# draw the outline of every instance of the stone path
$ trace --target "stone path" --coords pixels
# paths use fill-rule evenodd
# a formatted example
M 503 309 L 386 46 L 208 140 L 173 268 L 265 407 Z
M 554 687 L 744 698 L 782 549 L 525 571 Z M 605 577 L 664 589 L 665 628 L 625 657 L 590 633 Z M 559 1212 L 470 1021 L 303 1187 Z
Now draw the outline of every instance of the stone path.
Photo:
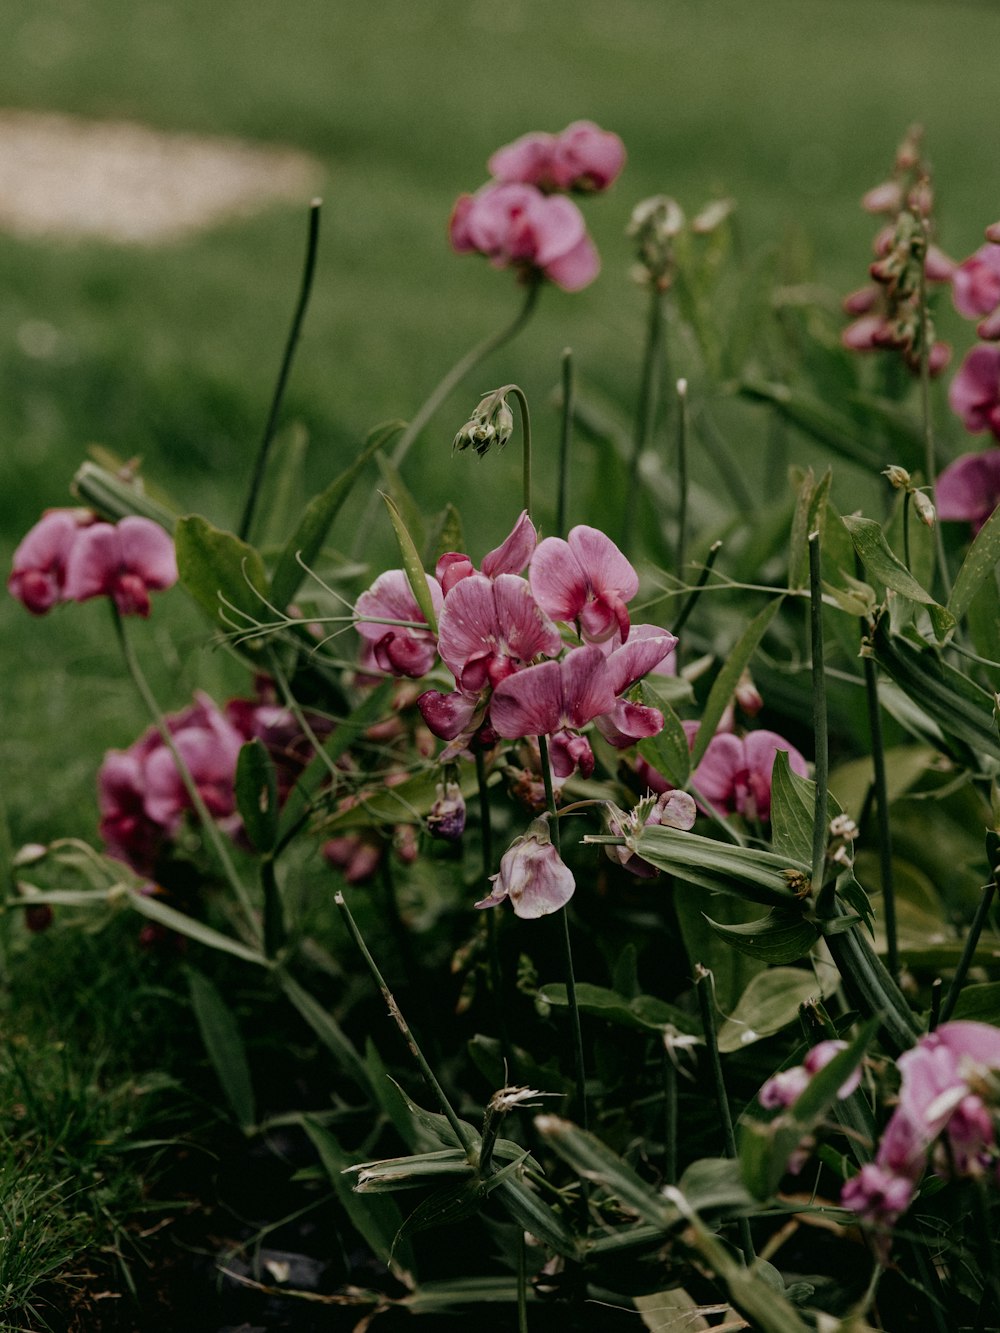
M 0 229 L 25 237 L 94 238 L 120 244 L 159 244 L 234 217 L 250 215 L 277 201 L 295 201 L 305 206 L 322 182 L 323 168 L 316 160 L 297 150 L 228 139 L 162 132 L 140 124 L 121 121 L 89 121 L 63 115 L 0 109 Z

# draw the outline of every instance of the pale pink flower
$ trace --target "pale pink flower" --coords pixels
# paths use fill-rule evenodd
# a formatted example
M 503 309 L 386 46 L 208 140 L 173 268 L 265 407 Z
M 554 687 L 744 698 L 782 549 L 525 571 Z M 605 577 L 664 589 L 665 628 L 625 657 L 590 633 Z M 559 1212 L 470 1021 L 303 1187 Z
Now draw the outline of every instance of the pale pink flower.
M 493 887 L 490 896 L 474 904 L 479 908 L 493 907 L 509 899 L 516 915 L 526 919 L 534 919 L 554 912 L 565 906 L 575 891 L 575 881 L 572 873 L 562 860 L 551 840 L 548 815 L 543 815 L 532 822 L 525 834 L 514 841 L 502 857 L 499 872 L 489 878 Z
M 551 166 L 556 135 L 546 132 L 530 132 L 494 152 L 488 162 L 488 171 L 497 182 L 530 184 L 543 189 L 554 187 Z
M 978 318 L 989 314 L 1000 305 L 1000 248 L 987 243 L 955 268 L 952 280 L 952 291 L 954 304 L 957 311 L 966 318 Z
M 460 253 L 478 252 L 488 257 L 496 268 L 514 267 L 529 275 L 545 277 L 570 292 L 588 285 L 599 272 L 599 259 L 579 210 L 568 198 L 545 195 L 533 185 L 490 183 L 473 195 L 462 195 L 455 205 L 450 224 L 450 237 L 453 248 Z
M 366 883 L 372 879 L 385 853 L 384 843 L 373 835 L 352 833 L 328 840 L 323 846 L 322 855 L 327 862 L 341 873 L 346 883 L 354 885 Z
M 978 532 L 1000 502 L 1000 446 L 982 452 L 963 455 L 943 470 L 937 481 L 935 492 L 937 517 L 946 521 L 968 521 L 972 526 L 974 532 Z
M 846 1049 L 846 1042 L 839 1040 L 826 1040 L 809 1049 L 801 1065 L 777 1072 L 762 1085 L 758 1096 L 761 1106 L 770 1109 L 791 1107 L 816 1075 L 841 1051 Z M 837 1097 L 842 1100 L 849 1096 L 860 1084 L 860 1069 L 856 1068 L 838 1090 Z
M 965 428 L 972 433 L 989 430 L 1000 439 L 1000 346 L 990 343 L 981 343 L 971 349 L 953 378 L 949 390 L 949 402 L 953 411 L 962 418 Z
M 572 123 L 558 135 L 541 132 L 529 133 L 496 151 L 489 160 L 488 167 L 492 176 L 499 182 L 531 184 L 544 191 L 569 190 L 591 193 L 605 190 L 620 174 L 626 159 L 625 147 L 618 135 L 602 129 L 593 122 L 584 120 Z
M 635 570 L 613 541 L 600 530 L 579 524 L 571 530 L 566 540 L 555 537 L 547 538 L 539 544 L 532 559 L 529 574 L 532 591 L 540 605 L 554 619 L 569 623 L 578 622 L 582 636 L 587 642 L 596 643 L 609 639 L 617 632 L 627 642 L 630 624 L 626 603 L 637 593 L 639 582 Z
M 436 640 L 431 630 L 375 622 L 402 621 L 427 623 L 416 601 L 405 572 L 401 570 L 389 570 L 380 575 L 372 586 L 358 598 L 355 607 L 355 629 L 371 645 L 376 663 L 382 671 L 398 676 L 419 677 L 430 671 L 437 656 Z M 435 616 L 439 614 L 444 600 L 440 586 L 435 578 L 425 575 Z
M 7 583 L 8 591 L 34 615 L 44 615 L 55 605 L 69 599 L 65 589 L 67 567 L 70 554 L 83 528 L 95 522 L 91 511 L 79 509 L 56 509 L 46 511 L 20 542 L 14 553 L 12 571 Z
M 648 795 L 640 800 L 632 811 L 626 813 L 612 807 L 608 822 L 610 832 L 618 837 L 638 834 L 644 827 L 659 826 L 688 831 L 693 827 L 696 817 L 696 807 L 693 798 L 684 791 L 671 790 L 658 796 Z M 605 845 L 607 856 L 639 878 L 654 878 L 660 870 L 625 846 Z
M 176 582 L 178 575 L 173 540 L 159 525 L 144 517 L 128 516 L 116 524 L 97 522 L 82 529 L 67 558 L 65 598 L 81 602 L 100 595 L 110 596 L 121 615 L 149 616 L 150 607 L 149 591 L 169 588 Z
M 767 730 L 757 730 L 741 738 L 731 733 L 716 734 L 710 742 L 693 776 L 694 787 L 718 810 L 767 821 L 770 815 L 772 770 L 777 751 L 786 750 L 791 771 L 805 778 L 808 772 L 806 762 L 796 748 L 778 734 Z

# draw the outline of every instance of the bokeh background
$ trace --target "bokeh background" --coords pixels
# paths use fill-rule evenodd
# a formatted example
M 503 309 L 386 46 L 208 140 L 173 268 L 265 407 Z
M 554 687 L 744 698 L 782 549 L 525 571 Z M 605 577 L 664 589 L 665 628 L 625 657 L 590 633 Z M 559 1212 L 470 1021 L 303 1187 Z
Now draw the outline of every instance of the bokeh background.
M 635 202 L 656 192 L 674 195 L 689 213 L 720 194 L 737 200 L 740 247 L 749 260 L 769 247 L 793 250 L 828 301 L 863 282 L 873 227 L 856 200 L 885 175 L 906 125 L 922 121 L 935 172 L 941 245 L 959 259 L 979 245 L 984 225 L 1000 216 L 1000 123 L 995 102 L 1000 6 L 968 0 L 614 0 L 376 0 L 5 0 L 0 63 L 0 105 L 299 148 L 315 158 L 324 208 L 319 273 L 283 416 L 308 430 L 310 479 L 316 487 L 340 471 L 373 424 L 413 412 L 447 367 L 472 344 L 512 317 L 520 298 L 510 275 L 448 252 L 445 227 L 454 196 L 483 182 L 490 151 L 526 131 L 589 117 L 622 135 L 629 152 L 628 170 L 610 193 L 585 205 L 604 265 L 600 280 L 580 295 L 547 291 L 531 327 L 447 404 L 405 466 L 405 482 L 428 508 L 458 500 L 476 552 L 503 537 L 517 508 L 519 458 L 451 457 L 450 439 L 481 391 L 515 379 L 534 404 L 541 490 L 551 481 L 557 418 L 550 401 L 563 346 L 573 347 L 581 385 L 628 416 L 637 384 L 646 297 L 630 280 L 625 224 Z M 44 507 L 67 503 L 67 484 L 89 446 L 99 442 L 123 457 L 142 456 L 145 473 L 187 509 L 233 526 L 265 416 L 299 279 L 308 195 L 160 246 L 127 246 L 93 240 L 0 238 L 0 555 L 6 568 L 17 540 Z M 147 721 L 111 654 L 105 606 L 68 607 L 39 622 L 7 599 L 0 606 L 0 772 L 14 840 L 95 832 L 93 776 L 105 747 L 127 745 Z M 184 704 L 196 682 L 221 693 L 241 676 L 224 653 L 205 649 L 197 616 L 176 589 L 142 632 L 141 645 L 167 708 Z M 732 425 L 732 445 L 756 488 L 764 414 L 749 407 Z M 594 446 L 580 446 L 574 465 L 574 494 L 585 492 Z M 369 548 L 376 562 L 392 545 L 381 517 Z

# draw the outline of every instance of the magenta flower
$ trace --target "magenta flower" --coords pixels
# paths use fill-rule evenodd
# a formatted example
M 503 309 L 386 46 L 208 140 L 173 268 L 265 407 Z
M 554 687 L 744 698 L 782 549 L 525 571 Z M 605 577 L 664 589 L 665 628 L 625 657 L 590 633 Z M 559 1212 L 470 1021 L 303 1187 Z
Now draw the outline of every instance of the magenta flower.
M 68 556 L 65 586 L 65 599 L 82 602 L 103 594 L 111 598 L 120 614 L 147 617 L 150 611 L 149 591 L 169 588 L 176 582 L 178 575 L 173 539 L 157 524 L 140 516 L 128 516 L 114 525 L 98 521 L 82 529 Z
M 455 205 L 450 224 L 450 240 L 456 252 L 485 254 L 497 268 L 515 267 L 528 276 L 548 278 L 566 291 L 576 291 L 589 284 L 597 275 L 601 264 L 578 208 L 567 198 L 545 195 L 533 185 L 488 183 L 474 195 L 462 195 Z
M 966 318 L 978 318 L 989 314 L 1000 305 L 1000 247 L 990 244 L 985 244 L 971 256 L 956 267 L 952 279 L 952 291 L 954 304 L 957 311 Z
M 528 583 L 517 575 L 501 573 L 492 580 L 484 574 L 472 574 L 455 584 L 445 599 L 439 622 L 438 651 L 464 693 L 476 693 L 488 684 L 494 686 L 539 656 L 555 657 L 563 647 L 559 631 L 532 596 Z
M 424 615 L 417 604 L 405 572 L 401 570 L 389 570 L 380 575 L 372 586 L 358 598 L 355 607 L 355 629 L 371 645 L 378 668 L 389 674 L 417 678 L 427 673 L 433 665 L 437 655 L 436 640 L 431 630 L 375 622 L 403 621 L 427 623 Z M 440 586 L 435 578 L 425 575 L 435 615 L 439 614 L 444 600 Z
M 633 624 L 626 643 L 610 652 L 606 658 L 611 686 L 617 698 L 613 711 L 595 718 L 595 725 L 608 742 L 618 748 L 626 748 L 640 739 L 658 734 L 663 728 L 663 717 L 658 709 L 628 701 L 622 696 L 646 674 L 660 668 L 678 642 L 676 636 L 654 626 Z
M 593 759 L 588 743 L 576 744 L 585 738 L 563 734 L 577 731 L 600 714 L 612 712 L 616 701 L 604 655 L 596 645 L 571 650 L 561 662 L 550 661 L 528 668 L 502 681 L 493 693 L 490 709 L 491 723 L 498 734 L 508 739 L 530 736 L 550 736 L 553 742 L 550 748 L 553 771 L 560 777 L 566 777 L 579 764 L 586 777 L 593 768 Z
M 953 411 L 962 418 L 965 427 L 971 434 L 989 430 L 1000 439 L 1000 345 L 980 343 L 969 351 L 952 381 L 949 390 L 949 402 Z
M 552 843 L 547 813 L 533 821 L 524 835 L 515 839 L 502 858 L 499 872 L 489 878 L 493 888 L 489 896 L 475 904 L 478 909 L 496 906 L 509 898 L 516 915 L 526 919 L 534 919 L 554 912 L 565 906 L 575 891 L 575 879 Z
M 980 453 L 963 455 L 943 470 L 938 479 L 935 489 L 937 516 L 945 521 L 966 521 L 972 524 L 973 532 L 978 532 L 1000 502 L 1000 448 L 993 448 Z
M 637 835 L 644 827 L 657 825 L 687 831 L 693 827 L 696 817 L 696 807 L 693 798 L 685 791 L 671 790 L 658 796 L 648 795 L 640 800 L 632 811 L 627 813 L 612 807 L 608 822 L 610 832 L 617 836 Z M 660 873 L 657 867 L 631 851 L 627 846 L 605 845 L 607 856 L 639 878 L 653 878 Z
M 555 620 L 578 623 L 583 638 L 589 643 L 599 643 L 619 632 L 624 643 L 629 638 L 630 622 L 626 604 L 638 590 L 638 576 L 630 563 L 611 539 L 595 528 L 579 525 L 571 530 L 567 540 L 551 536 L 539 544 L 532 559 L 529 574 L 532 591 L 541 607 Z
M 779 749 L 787 751 L 791 771 L 805 778 L 808 772 L 806 762 L 796 748 L 778 734 L 767 730 L 752 731 L 742 738 L 730 733 L 720 733 L 713 736 L 693 777 L 694 784 L 700 794 L 719 810 L 765 821 L 769 819 L 771 800 L 771 779 L 774 760 Z
M 500 182 L 531 184 L 543 190 L 573 190 L 590 193 L 605 190 L 620 174 L 626 159 L 625 147 L 618 135 L 603 130 L 591 121 L 577 121 L 557 135 L 541 132 L 529 133 L 496 151 L 489 160 L 488 166 L 492 176 Z
M 523 510 L 510 534 L 500 546 L 491 551 L 482 560 L 481 573 L 493 579 L 500 574 L 520 574 L 528 564 L 537 544 L 537 533 L 527 513 Z M 469 555 L 457 552 L 447 552 L 440 557 L 437 563 L 435 574 L 446 596 L 459 581 L 476 572 Z
M 818 1072 L 822 1069 L 842 1050 L 846 1049 L 846 1043 L 841 1040 L 827 1040 L 817 1044 L 808 1051 L 802 1064 L 779 1072 L 767 1080 L 761 1088 L 758 1096 L 761 1106 L 767 1109 L 787 1108 L 793 1104 Z M 860 1084 L 860 1069 L 855 1069 L 837 1092 L 837 1097 L 842 1100 L 849 1096 Z
M 75 509 L 47 510 L 20 542 L 14 553 L 12 571 L 7 583 L 8 591 L 34 615 L 44 615 L 56 604 L 69 599 L 65 589 L 66 573 L 69 556 L 83 528 L 94 522 L 94 516 L 89 510 Z

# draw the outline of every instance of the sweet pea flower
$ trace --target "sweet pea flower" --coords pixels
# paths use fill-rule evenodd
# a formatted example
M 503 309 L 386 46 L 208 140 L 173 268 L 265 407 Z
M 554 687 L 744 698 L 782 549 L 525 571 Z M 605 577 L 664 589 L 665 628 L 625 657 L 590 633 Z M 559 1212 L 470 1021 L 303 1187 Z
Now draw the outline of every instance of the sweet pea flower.
M 694 783 L 698 791 L 719 810 L 767 821 L 770 815 L 772 770 L 777 751 L 787 751 L 791 771 L 805 778 L 808 772 L 806 762 L 796 748 L 779 735 L 768 730 L 752 731 L 742 738 L 730 733 L 719 733 L 713 736 L 694 774 Z
M 491 724 L 499 735 L 508 739 L 544 735 L 551 738 L 550 753 L 553 771 L 560 777 L 567 777 L 577 765 L 586 777 L 593 769 L 593 756 L 586 738 L 573 734 L 596 717 L 615 709 L 616 701 L 604 655 L 597 646 L 585 646 L 570 651 L 562 661 L 551 661 L 527 668 L 503 680 L 494 691 L 490 707 Z
M 609 831 L 616 836 L 636 835 L 646 826 L 662 826 L 688 831 L 693 827 L 696 817 L 696 804 L 687 792 L 672 790 L 656 796 L 650 794 L 640 800 L 632 811 L 626 813 L 612 806 L 608 818 Z M 652 878 L 659 875 L 659 869 L 624 846 L 606 845 L 605 850 L 608 857 L 639 878 Z
M 966 318 L 977 318 L 991 314 L 1000 304 L 1000 247 L 988 243 L 981 247 L 971 256 L 956 267 L 952 277 L 952 294 L 956 310 Z
M 993 448 L 977 454 L 972 453 L 961 456 L 941 472 L 935 488 L 938 518 L 948 521 L 966 521 L 971 524 L 974 532 L 978 532 L 1000 502 L 1000 448 Z
M 558 630 L 536 601 L 527 582 L 514 574 L 499 573 L 493 580 L 484 574 L 472 574 L 455 584 L 445 599 L 439 620 L 438 651 L 464 693 L 476 693 L 487 684 L 495 686 L 538 656 L 555 657 L 562 649 L 562 640 Z
M 81 530 L 67 558 L 65 589 L 65 599 L 81 602 L 103 594 L 112 598 L 119 614 L 148 617 L 150 610 L 149 591 L 169 588 L 176 582 L 178 575 L 173 539 L 158 524 L 142 516 L 127 516 L 115 525 L 98 521 Z
M 565 906 L 575 891 L 575 880 L 570 870 L 561 859 L 551 840 L 548 814 L 533 821 L 524 835 L 516 838 L 501 859 L 499 872 L 489 878 L 493 888 L 489 896 L 474 905 L 481 909 L 497 906 L 508 898 L 517 916 L 527 919 L 534 919 L 554 912 Z
M 8 591 L 34 615 L 45 615 L 53 606 L 68 599 L 65 589 L 67 566 L 70 554 L 83 528 L 95 521 L 93 513 L 83 509 L 57 509 L 46 511 L 20 542 L 14 553 L 12 571 L 7 583 Z
M 370 589 L 360 595 L 355 605 L 355 628 L 361 637 L 371 644 L 375 660 L 379 668 L 388 674 L 418 678 L 430 670 L 437 656 L 436 641 L 432 630 L 392 625 L 375 621 L 405 621 L 426 623 L 426 618 L 417 604 L 405 572 L 401 570 L 389 570 L 380 575 Z M 439 615 L 444 600 L 440 586 L 435 578 L 425 575 L 435 616 Z
M 537 544 L 537 534 L 526 510 L 522 510 L 511 532 L 501 545 L 487 553 L 483 558 L 480 572 L 491 580 L 501 574 L 520 574 L 528 564 Z M 440 557 L 436 566 L 435 573 L 446 597 L 456 583 L 476 572 L 469 555 L 458 552 L 447 552 Z
M 817 1044 L 808 1051 L 802 1064 L 780 1071 L 765 1082 L 758 1095 L 761 1106 L 767 1109 L 791 1107 L 812 1080 L 838 1053 L 846 1048 L 846 1042 L 839 1040 L 827 1040 Z M 848 1097 L 860 1084 L 860 1069 L 856 1068 L 838 1090 L 837 1097 L 842 1100 Z
M 966 430 L 973 433 L 989 430 L 1000 440 L 1000 345 L 981 343 L 970 350 L 952 381 L 949 390 L 949 403 L 953 411 L 961 417 Z
M 585 120 L 572 123 L 558 135 L 541 132 L 529 133 L 496 151 L 489 160 L 488 166 L 492 176 L 499 182 L 532 184 L 543 190 L 568 190 L 591 193 L 605 190 L 620 174 L 626 159 L 625 147 L 618 135 L 603 130 L 593 122 Z
M 624 694 L 645 675 L 663 666 L 664 661 L 673 651 L 677 642 L 676 636 L 654 626 L 632 625 L 626 643 L 610 651 L 606 659 L 610 682 L 616 698 L 614 709 L 596 718 L 595 725 L 608 742 L 617 748 L 626 748 L 640 739 L 658 734 L 663 728 L 663 717 L 658 709 L 627 701 Z
M 555 537 L 547 538 L 539 544 L 532 558 L 529 574 L 531 589 L 540 606 L 555 620 L 578 623 L 582 637 L 589 643 L 599 643 L 619 633 L 623 642 L 629 639 L 630 621 L 626 604 L 638 591 L 639 581 L 634 568 L 611 539 L 600 530 L 579 524 L 571 530 L 566 540 Z
M 586 287 L 597 275 L 601 264 L 578 208 L 570 200 L 560 196 L 546 196 L 533 185 L 489 182 L 474 195 L 462 195 L 456 203 L 448 229 L 453 248 L 459 253 L 482 253 L 498 268 L 515 267 L 528 276 L 546 278 L 569 292 Z

